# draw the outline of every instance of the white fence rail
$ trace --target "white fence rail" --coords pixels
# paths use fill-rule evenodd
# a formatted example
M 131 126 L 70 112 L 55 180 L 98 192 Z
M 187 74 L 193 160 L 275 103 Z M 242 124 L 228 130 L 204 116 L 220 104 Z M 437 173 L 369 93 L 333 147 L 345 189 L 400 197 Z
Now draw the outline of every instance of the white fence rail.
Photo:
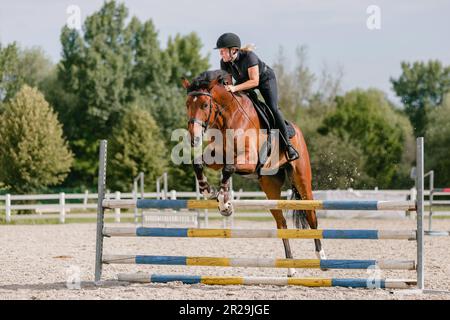
M 0 211 L 5 211 L 5 219 L 8 224 L 13 220 L 40 219 L 59 219 L 60 223 L 64 223 L 67 218 L 96 218 L 96 213 L 81 213 L 84 211 L 97 209 L 97 204 L 98 194 L 85 192 L 86 193 L 68 194 L 64 193 L 54 194 L 16 195 L 7 194 L 0 197 Z M 108 199 L 135 199 L 137 194 L 133 193 L 109 192 L 104 196 Z M 253 192 L 235 191 L 234 193 L 236 198 L 251 198 L 258 197 L 265 198 L 264 192 Z M 197 192 L 177 192 L 173 189 L 169 194 L 169 198 L 197 198 Z M 106 214 L 106 217 L 114 217 L 115 222 L 120 222 L 121 218 L 128 217 L 136 217 L 133 213 L 126 214 L 122 213 L 120 208 L 116 208 L 112 214 Z M 57 203 L 45 204 L 38 204 L 34 203 L 26 204 L 14 204 L 14 201 L 42 201 L 44 200 L 57 200 Z M 144 198 L 157 198 L 161 195 L 156 192 L 144 193 Z M 12 214 L 16 210 L 27 211 L 32 211 L 36 214 L 22 214 L 24 215 Z M 71 203 L 66 201 L 69 200 L 78 200 L 82 203 Z M 282 196 L 287 196 L 289 191 L 285 191 Z M 74 211 L 78 213 L 69 213 Z
M 82 212 L 97 209 L 97 194 L 86 192 L 84 193 L 68 194 L 64 193 L 54 194 L 18 195 L 12 195 L 8 194 L 0 196 L 0 211 L 5 211 L 5 219 L 8 224 L 14 220 L 39 219 L 59 219 L 59 223 L 64 223 L 67 218 L 91 219 L 96 217 L 95 213 Z M 349 190 L 314 191 L 314 198 L 324 200 L 338 198 L 342 200 L 347 199 L 363 199 L 386 200 L 395 199 L 402 200 L 408 197 L 415 198 L 414 190 Z M 264 192 L 244 191 L 240 190 L 232 192 L 234 199 L 265 198 Z M 106 214 L 106 218 L 114 218 L 114 222 L 120 222 L 122 218 L 128 218 L 135 217 L 135 213 L 124 213 L 119 209 L 115 209 L 114 212 Z M 134 193 L 109 192 L 105 195 L 107 199 L 135 199 L 138 195 Z M 194 199 L 198 197 L 198 193 L 194 192 L 178 192 L 174 190 L 169 192 L 169 198 L 177 199 L 182 198 L 189 198 Z M 45 200 L 52 200 L 56 203 L 46 204 L 38 203 L 22 204 L 13 203 L 19 201 L 43 201 Z M 157 198 L 161 195 L 156 192 L 143 193 L 145 198 Z M 450 200 L 435 200 L 432 205 L 450 205 Z M 18 210 L 33 211 L 35 214 L 26 214 L 20 215 L 14 213 Z M 282 197 L 285 198 L 292 192 L 288 190 L 282 193 Z M 438 195 L 449 196 L 449 193 L 442 192 L 442 194 L 435 191 L 434 195 Z M 333 212 L 329 210 L 328 214 L 333 217 Z M 425 195 L 429 197 L 429 191 L 425 191 Z M 248 216 L 258 216 L 254 212 Z M 319 212 L 323 217 L 326 212 Z M 429 205 L 429 201 L 425 201 L 425 205 Z M 404 216 L 404 211 L 398 213 Z M 75 200 L 79 203 L 70 203 Z M 265 216 L 268 214 L 260 214 L 260 216 Z

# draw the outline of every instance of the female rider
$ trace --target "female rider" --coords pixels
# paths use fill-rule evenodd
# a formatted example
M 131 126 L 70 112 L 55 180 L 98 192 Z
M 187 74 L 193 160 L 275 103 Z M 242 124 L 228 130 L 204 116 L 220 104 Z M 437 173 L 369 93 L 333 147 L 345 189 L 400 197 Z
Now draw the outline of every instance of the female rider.
M 218 49 L 221 57 L 221 69 L 231 74 L 235 80 L 235 85 L 226 85 L 227 91 L 234 92 L 257 88 L 264 99 L 266 104 L 272 112 L 286 148 L 286 154 L 288 162 L 298 159 L 299 155 L 297 151 L 290 142 L 283 116 L 278 106 L 277 83 L 274 71 L 258 58 L 256 54 L 252 52 L 253 48 L 249 46 L 242 48 L 240 39 L 235 33 L 225 33 L 218 38 L 215 50 Z

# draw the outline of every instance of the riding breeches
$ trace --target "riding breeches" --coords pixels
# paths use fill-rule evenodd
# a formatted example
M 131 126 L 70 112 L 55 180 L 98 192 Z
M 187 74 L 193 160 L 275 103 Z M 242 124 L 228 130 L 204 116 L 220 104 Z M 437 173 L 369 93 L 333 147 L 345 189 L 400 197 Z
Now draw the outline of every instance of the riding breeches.
M 277 82 L 274 74 L 269 79 L 259 84 L 258 88 L 261 94 L 264 99 L 266 104 L 270 109 L 274 116 L 277 128 L 279 129 L 281 137 L 280 142 L 284 144 L 284 145 L 289 144 L 289 138 L 288 134 L 283 115 L 282 115 L 281 111 L 278 107 L 278 101 Z

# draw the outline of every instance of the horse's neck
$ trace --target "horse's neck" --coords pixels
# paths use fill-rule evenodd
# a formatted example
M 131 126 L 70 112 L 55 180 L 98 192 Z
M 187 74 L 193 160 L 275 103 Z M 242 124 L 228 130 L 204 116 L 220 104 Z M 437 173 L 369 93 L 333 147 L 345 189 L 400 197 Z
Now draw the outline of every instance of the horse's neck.
M 251 101 L 246 94 L 242 93 L 240 96 L 236 95 L 231 101 L 227 109 L 226 115 L 228 123 L 227 124 L 230 129 L 236 129 L 243 128 L 243 124 L 248 124 L 244 126 L 247 128 L 257 128 L 257 124 L 258 118 L 254 109 Z
M 219 129 L 237 129 L 241 128 L 245 129 L 250 128 L 254 128 L 259 129 L 259 119 L 253 106 L 251 99 L 243 92 L 239 94 L 233 94 L 229 92 L 222 86 L 216 85 L 211 91 L 216 101 L 220 105 L 222 116 L 224 121 L 220 125 Z

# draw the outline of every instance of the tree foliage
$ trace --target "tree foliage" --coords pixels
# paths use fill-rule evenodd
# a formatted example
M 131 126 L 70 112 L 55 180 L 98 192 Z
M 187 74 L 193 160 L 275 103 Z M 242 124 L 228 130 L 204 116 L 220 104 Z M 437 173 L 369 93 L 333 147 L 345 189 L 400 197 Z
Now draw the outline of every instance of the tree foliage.
M 111 165 L 108 173 L 110 186 L 127 192 L 131 186 L 131 179 L 141 171 L 146 172 L 146 186 L 153 187 L 155 178 L 165 170 L 169 171 L 169 189 L 193 190 L 195 181 L 191 164 L 176 165 L 169 160 L 171 149 L 178 142 L 169 140 L 174 129 L 186 128 L 185 91 L 180 84 L 180 77 L 192 78 L 209 68 L 209 54 L 203 55 L 201 40 L 195 32 L 172 35 L 162 47 L 153 20 L 144 21 L 129 16 L 127 6 L 116 1 L 105 1 L 98 11 L 87 17 L 81 32 L 64 26 L 60 35 L 62 58 L 55 66 L 41 48 L 20 48 L 14 43 L 0 47 L 0 132 L 9 138 L 2 140 L 0 175 L 2 182 L 11 188 L 37 189 L 59 184 L 64 187 L 93 188 L 96 184 L 98 160 L 98 139 L 109 139 Z M 308 51 L 306 45 L 296 48 L 294 64 L 290 62 L 281 48 L 273 67 L 278 79 L 279 105 L 287 119 L 295 123 L 302 129 L 309 148 L 312 164 L 314 188 L 408 188 L 411 184 L 409 172 L 415 158 L 414 135 L 426 135 L 427 167 L 436 171 L 436 182 L 445 186 L 449 183 L 448 162 L 448 101 L 442 99 L 450 90 L 450 68 L 437 61 L 402 63 L 402 73 L 397 79 L 391 78 L 394 90 L 406 107 L 402 110 L 396 109 L 379 90 L 354 90 L 342 94 L 342 67 L 332 68 L 325 63 L 319 72 L 314 73 L 308 65 Z M 234 189 L 258 190 L 257 182 L 235 177 Z M 42 148 L 50 156 L 45 160 L 37 149 L 45 142 L 55 152 Z M 211 182 L 217 182 L 220 172 L 206 172 Z M 30 142 L 18 142 L 18 129 Z M 45 96 L 45 100 L 36 89 L 21 87 L 25 84 L 38 88 Z M 69 145 L 62 139 L 61 127 Z M 57 111 L 42 111 L 51 109 L 46 101 Z M 18 171 L 17 181 L 11 177 Z M 27 128 L 21 121 L 27 120 Z
M 357 89 L 349 92 L 342 97 L 338 97 L 336 110 L 330 114 L 324 119 L 323 124 L 319 129 L 320 134 L 325 134 L 332 133 L 341 139 L 345 139 L 362 149 L 365 160 L 364 170 L 368 176 L 374 178 L 378 186 L 382 188 L 386 188 L 392 184 L 397 168 L 402 159 L 403 149 L 406 134 L 398 125 L 397 117 L 392 107 L 385 98 L 383 93 L 377 90 L 371 89 L 365 91 Z
M 450 94 L 447 94 L 442 104 L 431 111 L 429 121 L 430 126 L 425 137 L 425 162 L 427 170 L 434 170 L 435 174 L 435 186 L 448 187 L 450 186 L 450 111 Z
M 69 172 L 72 161 L 72 155 L 63 137 L 62 129 L 53 110 L 45 100 L 44 96 L 36 89 L 25 85 L 12 99 L 3 106 L 0 115 L 0 161 L 0 179 L 13 193 L 29 193 L 43 188 L 61 183 Z
M 137 106 L 133 106 L 127 111 L 122 119 L 113 130 L 112 137 L 109 144 L 109 181 L 108 185 L 116 190 L 128 191 L 132 189 L 133 180 L 140 172 L 144 172 L 146 182 L 152 182 L 163 173 L 166 168 L 168 163 L 167 150 L 165 146 L 165 142 L 161 136 L 157 125 L 154 120 L 148 112 Z M 153 191 L 154 183 L 147 183 L 147 188 Z
M 15 42 L 3 48 L 0 43 L 0 101 L 7 101 L 16 94 L 24 83 L 23 79 L 19 73 L 19 50 Z
M 192 76 L 208 68 L 208 58 L 200 55 L 201 43 L 196 33 L 191 33 L 186 36 L 178 35 L 169 39 L 166 50 L 160 47 L 157 30 L 151 20 L 142 22 L 136 17 L 128 18 L 128 11 L 124 4 L 120 4 L 115 1 L 109 1 L 104 3 L 101 9 L 87 18 L 84 25 L 83 33 L 64 27 L 61 34 L 61 41 L 63 49 L 63 56 L 59 65 L 57 81 L 49 81 L 49 90 L 63 119 L 72 148 L 76 155 L 76 163 L 68 183 L 92 185 L 97 161 L 96 148 L 99 139 L 107 138 L 111 135 L 110 128 L 119 123 L 131 106 L 136 104 L 150 113 L 162 133 L 162 137 L 167 142 L 166 147 L 170 146 L 170 135 L 173 129 L 186 126 L 184 102 L 185 94 L 180 83 L 180 76 Z M 187 172 L 177 170 L 177 180 L 182 181 Z M 56 89 L 59 82 L 63 85 L 63 95 L 59 96 Z
M 450 66 L 444 67 L 440 61 L 435 60 L 431 60 L 426 63 L 422 62 L 415 62 L 413 63 L 401 62 L 402 73 L 398 79 L 392 78 L 390 80 L 393 85 L 394 92 L 401 98 L 402 102 L 405 106 L 405 111 L 413 125 L 415 136 L 424 136 L 427 128 L 427 115 L 430 109 L 434 108 L 442 103 L 444 95 L 450 91 Z

